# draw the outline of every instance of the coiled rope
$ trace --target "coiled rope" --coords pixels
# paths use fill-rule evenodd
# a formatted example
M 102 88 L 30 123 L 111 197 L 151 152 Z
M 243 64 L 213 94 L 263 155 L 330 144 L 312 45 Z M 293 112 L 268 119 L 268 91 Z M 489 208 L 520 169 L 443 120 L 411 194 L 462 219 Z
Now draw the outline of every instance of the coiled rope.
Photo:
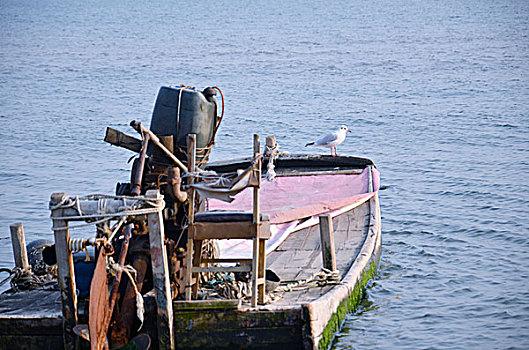
M 340 283 L 340 271 L 338 270 L 332 271 L 323 267 L 319 272 L 315 273 L 307 279 L 288 283 L 287 284 L 278 286 L 275 291 L 278 292 L 285 292 L 298 291 L 316 287 L 321 287 L 327 285 L 335 285 Z
M 66 220 L 83 219 L 89 223 L 84 224 L 70 225 L 66 227 L 53 228 L 57 230 L 74 229 L 90 225 L 99 224 L 117 218 L 121 218 L 119 227 L 124 222 L 126 217 L 131 216 L 143 215 L 160 212 L 164 207 L 164 201 L 154 201 L 142 196 L 135 197 L 127 196 L 118 196 L 98 194 L 71 197 L 66 196 L 56 205 L 50 205 L 50 210 L 73 208 L 77 211 L 78 215 L 68 216 L 54 216 L 53 219 Z M 97 200 L 97 213 L 89 215 L 82 212 L 80 203 L 85 200 Z M 118 212 L 107 212 L 107 206 L 108 200 L 122 200 L 123 204 Z M 113 231 L 112 238 L 118 230 Z
M 17 292 L 21 290 L 27 290 L 39 288 L 39 289 L 54 290 L 58 290 L 58 286 L 56 278 L 53 273 L 56 275 L 56 269 L 42 276 L 35 275 L 30 268 L 23 269 L 19 267 L 16 267 L 11 270 L 6 268 L 0 268 L 0 272 L 5 272 L 9 273 L 9 276 L 0 282 L 0 287 L 9 281 L 13 291 Z

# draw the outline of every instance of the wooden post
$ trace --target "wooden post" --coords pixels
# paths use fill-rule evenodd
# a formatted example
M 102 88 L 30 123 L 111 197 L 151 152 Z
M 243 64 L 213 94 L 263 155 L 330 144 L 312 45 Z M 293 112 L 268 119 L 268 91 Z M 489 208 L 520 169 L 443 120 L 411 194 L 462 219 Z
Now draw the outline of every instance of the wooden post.
M 263 291 L 263 299 L 264 297 L 264 290 L 259 286 L 260 277 L 265 278 L 259 275 L 259 262 L 262 262 L 262 258 L 260 258 L 260 239 L 259 232 L 260 218 L 259 195 L 259 190 L 261 178 L 261 161 L 259 161 L 257 175 L 258 185 L 253 188 L 253 223 L 256 229 L 256 235 L 254 239 L 253 246 L 252 276 L 252 299 L 251 301 L 252 307 L 256 307 L 258 299 L 258 291 Z M 253 141 L 253 149 L 254 157 L 260 154 L 260 143 L 258 134 L 254 134 Z M 262 284 L 263 288 L 264 284 Z
M 155 213 L 148 214 L 149 239 L 153 273 L 153 279 L 157 308 L 157 324 L 159 344 L 159 349 L 175 349 L 173 333 L 173 318 L 172 301 L 169 274 L 169 268 L 165 243 L 164 227 L 162 213 L 159 211 Z M 146 194 L 146 199 L 154 200 L 158 202 L 163 201 L 163 197 L 159 194 L 158 190 L 148 190 Z
M 188 234 L 186 258 L 186 267 L 185 290 L 185 300 L 191 300 L 192 292 L 191 286 L 193 274 L 192 275 L 193 259 L 193 240 L 191 227 L 194 222 L 195 191 L 190 186 L 188 196 Z M 189 134 L 187 139 L 188 161 L 188 168 L 190 172 L 194 172 L 195 168 L 196 154 L 196 134 Z M 188 176 L 188 186 L 194 183 L 194 176 Z
M 276 140 L 275 136 L 267 136 L 266 139 L 266 147 L 264 152 L 264 156 L 266 157 L 268 156 L 272 156 L 272 153 L 269 151 L 272 150 L 276 145 Z
M 374 191 L 373 184 L 372 170 L 372 166 L 370 164 L 368 167 L 368 192 L 372 192 Z
M 58 276 L 61 293 L 63 320 L 63 340 L 65 349 L 73 349 L 76 345 L 76 337 L 73 330 L 77 323 L 77 300 L 73 258 L 69 245 L 70 238 L 68 226 L 68 221 L 61 219 L 55 219 L 63 216 L 63 209 L 55 207 L 65 199 L 65 193 L 52 193 L 50 201 L 50 206 L 53 225 L 58 271 Z
M 28 268 L 29 266 L 27 254 L 23 225 L 20 221 L 19 223 L 15 223 L 10 225 L 11 238 L 14 257 L 15 262 L 15 266 L 24 269 Z
M 332 222 L 332 218 L 329 214 L 319 215 L 320 227 L 320 232 L 321 244 L 323 263 L 323 267 L 329 270 L 334 271 L 336 270 L 336 262 L 335 249 L 333 229 Z

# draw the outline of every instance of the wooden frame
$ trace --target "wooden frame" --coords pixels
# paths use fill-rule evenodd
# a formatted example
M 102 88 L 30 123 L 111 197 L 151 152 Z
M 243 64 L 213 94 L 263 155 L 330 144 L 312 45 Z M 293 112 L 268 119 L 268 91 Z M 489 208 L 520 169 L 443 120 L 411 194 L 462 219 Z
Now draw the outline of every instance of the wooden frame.
M 267 217 L 261 218 L 259 202 L 259 192 L 261 176 L 262 159 L 257 158 L 257 184 L 253 186 L 253 204 L 252 221 L 206 222 L 195 222 L 195 210 L 194 206 L 195 192 L 191 186 L 189 192 L 187 260 L 186 280 L 185 284 L 187 301 L 197 297 L 200 272 L 218 272 L 225 271 L 229 272 L 242 271 L 251 272 L 252 278 L 252 295 L 251 306 L 256 307 L 258 302 L 264 305 L 265 292 L 266 246 L 266 241 L 270 236 L 270 223 Z M 209 239 L 253 239 L 252 259 L 213 259 L 218 263 L 240 263 L 240 266 L 217 266 L 213 267 L 201 266 L 204 262 L 211 262 L 210 258 L 204 261 L 201 257 L 202 241 Z M 195 135 L 188 135 L 188 159 L 189 169 L 195 169 Z M 254 134 L 254 158 L 260 155 L 260 146 L 259 135 Z M 191 176 L 190 185 L 194 181 Z

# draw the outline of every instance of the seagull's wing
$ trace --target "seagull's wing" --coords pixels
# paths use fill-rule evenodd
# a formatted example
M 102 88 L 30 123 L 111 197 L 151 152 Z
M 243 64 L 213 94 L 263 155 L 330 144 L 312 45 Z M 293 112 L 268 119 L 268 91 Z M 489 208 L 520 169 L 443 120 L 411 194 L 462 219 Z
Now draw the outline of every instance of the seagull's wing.
M 315 145 L 328 145 L 334 142 L 338 139 L 338 134 L 334 132 L 335 133 L 330 133 L 315 141 Z

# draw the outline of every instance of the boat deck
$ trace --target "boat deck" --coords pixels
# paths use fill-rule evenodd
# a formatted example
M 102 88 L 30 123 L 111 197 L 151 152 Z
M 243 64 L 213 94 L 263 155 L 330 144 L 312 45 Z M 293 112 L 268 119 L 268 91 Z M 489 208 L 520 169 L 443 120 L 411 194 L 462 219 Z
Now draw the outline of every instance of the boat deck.
M 323 266 L 320 238 L 319 224 L 293 233 L 274 251 L 267 256 L 267 268 L 271 269 L 281 278 L 282 282 L 305 280 L 314 274 L 320 272 Z M 336 265 L 342 277 L 347 271 L 358 254 L 365 239 L 369 224 L 369 205 L 363 205 L 333 219 L 334 238 L 336 253 Z M 332 286 L 317 288 L 312 288 L 300 291 L 294 291 L 282 293 L 282 299 L 272 304 L 276 307 L 299 305 L 309 302 L 326 293 Z

